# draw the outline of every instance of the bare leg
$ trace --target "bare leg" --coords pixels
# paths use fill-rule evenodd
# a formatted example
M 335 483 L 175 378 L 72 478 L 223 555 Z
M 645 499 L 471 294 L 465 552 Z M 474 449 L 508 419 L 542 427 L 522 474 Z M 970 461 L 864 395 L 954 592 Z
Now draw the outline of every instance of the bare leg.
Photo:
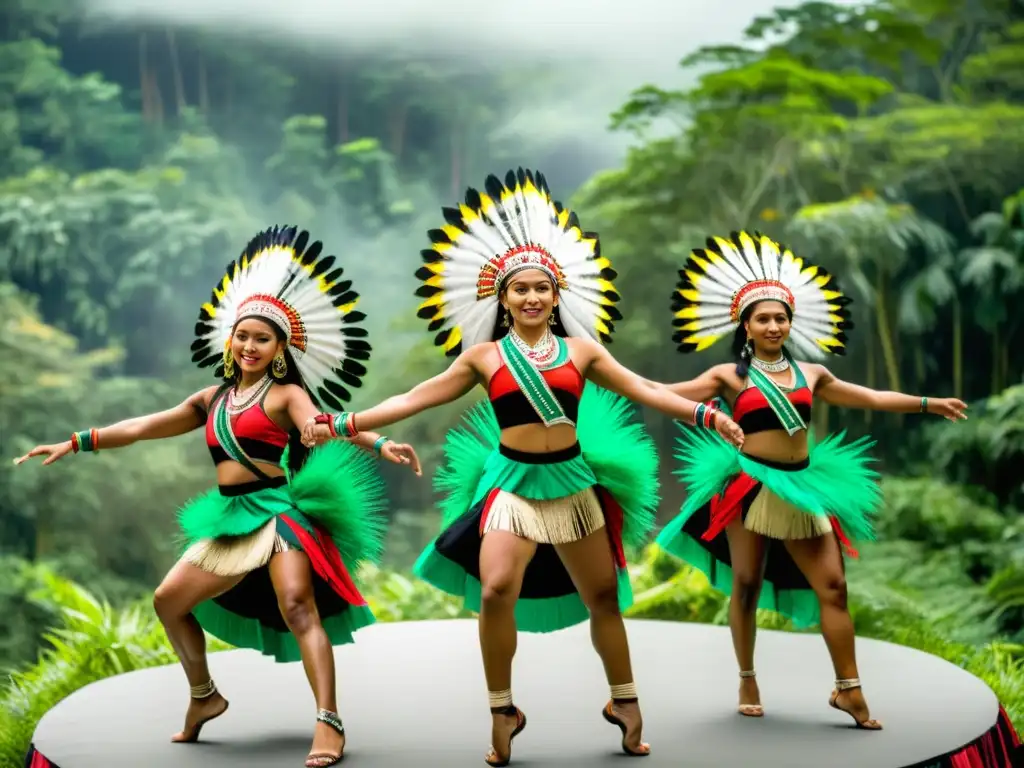
M 211 678 L 207 662 L 205 634 L 191 611 L 200 603 L 224 593 L 240 581 L 242 576 L 223 577 L 207 572 L 181 559 L 170 570 L 154 593 L 154 608 L 181 663 L 190 686 L 194 688 L 209 683 Z M 227 708 L 227 702 L 218 691 L 202 698 L 190 698 L 183 730 L 171 737 L 173 742 L 187 742 L 197 740 L 202 724 L 223 713 Z
M 617 586 L 617 575 L 607 531 L 603 528 L 578 541 L 556 546 L 558 553 L 590 614 L 590 626 L 593 645 L 603 663 L 609 685 L 613 688 L 611 714 L 626 724 L 623 745 L 634 753 L 650 753 L 650 746 L 642 741 L 642 716 L 635 692 L 620 696 L 614 695 L 615 688 L 632 686 L 634 682 L 627 636 L 619 606 Z
M 729 608 L 729 621 L 736 657 L 741 673 L 754 672 L 754 651 L 756 636 L 756 609 L 763 583 L 766 548 L 763 537 L 746 529 L 738 518 L 726 528 L 733 574 L 733 582 Z M 739 712 L 744 715 L 758 717 L 763 715 L 756 677 L 751 676 L 741 677 L 739 695 Z
M 514 607 L 519 595 L 525 570 L 536 551 L 535 543 L 504 531 L 490 531 L 483 536 L 480 554 L 480 575 L 482 591 L 482 602 L 478 626 L 486 682 L 492 697 L 511 690 L 511 668 L 517 645 L 517 632 L 514 614 Z M 511 747 L 511 737 L 518 724 L 518 715 L 508 711 L 507 704 L 492 700 L 492 747 L 485 760 L 492 763 L 498 763 L 508 758 Z
M 834 535 L 829 534 L 811 539 L 786 540 L 787 549 L 815 592 L 820 604 L 822 633 L 832 659 L 837 680 L 859 678 L 855 654 L 854 626 L 848 608 L 844 567 L 838 542 Z M 871 729 L 881 729 L 881 724 L 870 718 L 869 710 L 861 689 L 857 687 L 839 692 L 834 698 L 834 704 L 850 714 L 860 725 Z
M 316 707 L 337 713 L 336 677 L 333 650 L 327 634 L 322 625 L 314 598 L 311 564 L 306 554 L 298 550 L 275 553 L 271 558 L 269 569 L 282 617 L 298 643 L 304 669 L 315 699 Z M 343 753 L 346 737 L 325 723 L 317 721 L 307 766 L 331 765 Z

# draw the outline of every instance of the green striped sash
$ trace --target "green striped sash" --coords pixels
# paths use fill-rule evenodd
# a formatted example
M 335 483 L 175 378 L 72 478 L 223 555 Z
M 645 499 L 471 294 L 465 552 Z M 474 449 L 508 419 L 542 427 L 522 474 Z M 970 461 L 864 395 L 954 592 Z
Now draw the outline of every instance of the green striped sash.
M 230 415 L 227 406 L 229 389 L 226 389 L 222 395 L 216 400 L 213 407 L 214 431 L 218 442 L 232 460 L 240 464 L 257 477 L 264 480 L 269 479 L 269 476 L 258 468 L 255 463 L 242 448 L 233 432 Z
M 763 395 L 784 428 L 790 436 L 801 430 L 806 430 L 807 426 L 794 405 L 790 401 L 782 387 L 758 369 L 751 366 L 748 375 L 751 382 Z M 794 362 L 792 366 L 795 374 L 795 384 L 793 390 L 806 386 L 806 382 L 798 366 Z
M 546 427 L 562 424 L 575 425 L 568 417 L 539 369 L 519 350 L 509 336 L 505 336 L 499 343 L 498 347 L 504 363 L 509 370 L 514 380 Z M 566 363 L 569 358 L 568 344 L 560 337 L 555 337 L 560 350 L 552 363 L 546 366 L 545 370 L 555 368 Z

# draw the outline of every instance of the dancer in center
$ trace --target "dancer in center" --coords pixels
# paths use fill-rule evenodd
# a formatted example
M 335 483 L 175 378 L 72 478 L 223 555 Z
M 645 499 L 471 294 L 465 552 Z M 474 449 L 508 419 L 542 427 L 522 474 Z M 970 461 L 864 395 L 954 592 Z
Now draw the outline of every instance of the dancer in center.
M 305 438 L 312 441 L 380 428 L 457 399 L 480 384 L 490 398 L 467 415 L 471 431 L 455 428 L 446 441 L 446 464 L 436 476 L 436 487 L 444 492 L 442 531 L 416 563 L 416 574 L 479 612 L 479 634 L 493 720 L 492 746 L 485 759 L 492 767 L 509 764 L 512 739 L 525 728 L 526 717 L 513 703 L 511 670 L 518 630 L 549 632 L 590 620 L 592 641 L 604 665 L 612 696 L 601 714 L 622 731 L 622 749 L 627 755 L 648 756 L 651 748 L 641 740 L 642 722 L 622 614 L 632 602 L 623 545 L 642 544 L 653 523 L 658 497 L 656 448 L 640 424 L 630 422 L 630 399 L 693 425 L 701 405 L 654 387 L 616 361 L 599 341 L 607 341 L 619 316 L 610 263 L 600 255 L 597 234 L 582 231 L 575 216 L 552 199 L 542 174 L 521 170 L 507 173 L 505 183 L 490 175 L 482 192 L 470 189 L 459 209 L 446 209 L 444 228 L 429 232 L 434 246 L 423 253 L 420 317 L 429 321 L 437 343 L 455 361 L 445 372 L 364 412 L 323 415 Z M 696 426 L 716 430 L 731 443 L 742 443 L 742 432 L 725 414 L 712 412 Z

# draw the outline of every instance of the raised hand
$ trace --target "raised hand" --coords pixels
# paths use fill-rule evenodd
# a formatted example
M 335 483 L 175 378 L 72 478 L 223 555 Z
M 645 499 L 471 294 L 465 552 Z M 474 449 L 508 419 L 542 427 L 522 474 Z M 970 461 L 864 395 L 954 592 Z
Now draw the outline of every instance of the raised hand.
M 410 465 L 411 468 L 417 476 L 422 476 L 422 471 L 419 459 L 415 451 L 411 445 L 405 444 L 399 444 L 392 441 L 387 441 L 381 449 L 381 457 L 394 463 Z
M 18 466 L 31 458 L 42 456 L 46 457 L 41 464 L 44 466 L 49 465 L 55 462 L 72 451 L 72 444 L 70 440 L 59 444 L 41 445 L 37 446 L 24 455 L 15 459 L 13 463 Z
M 744 433 L 738 424 L 721 411 L 716 411 L 714 415 L 714 426 L 719 435 L 728 442 L 738 448 L 742 447 L 744 440 Z

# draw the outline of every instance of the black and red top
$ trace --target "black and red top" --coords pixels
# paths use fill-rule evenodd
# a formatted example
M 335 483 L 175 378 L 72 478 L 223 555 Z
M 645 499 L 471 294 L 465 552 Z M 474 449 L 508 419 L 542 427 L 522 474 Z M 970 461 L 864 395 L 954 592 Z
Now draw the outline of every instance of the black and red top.
M 488 396 L 494 410 L 500 430 L 527 424 L 544 423 L 518 385 L 507 366 L 502 365 L 494 374 L 488 383 Z M 571 360 L 541 373 L 567 417 L 575 423 L 578 419 L 579 402 L 584 391 L 584 378 Z
M 240 413 L 230 415 L 232 431 L 239 444 L 248 456 L 257 461 L 275 464 L 279 464 L 289 440 L 289 434 L 266 414 L 262 399 Z M 215 465 L 232 460 L 228 454 L 221 446 L 216 435 L 213 418 L 207 417 L 205 429 L 206 443 Z
M 733 407 L 733 419 L 747 435 L 770 430 L 784 430 L 785 428 L 770 406 L 765 396 L 757 387 L 748 386 L 738 394 Z M 798 369 L 795 374 L 796 378 L 795 387 L 791 389 L 780 387 L 789 401 L 796 409 L 805 423 L 809 423 L 811 418 L 813 394 Z

